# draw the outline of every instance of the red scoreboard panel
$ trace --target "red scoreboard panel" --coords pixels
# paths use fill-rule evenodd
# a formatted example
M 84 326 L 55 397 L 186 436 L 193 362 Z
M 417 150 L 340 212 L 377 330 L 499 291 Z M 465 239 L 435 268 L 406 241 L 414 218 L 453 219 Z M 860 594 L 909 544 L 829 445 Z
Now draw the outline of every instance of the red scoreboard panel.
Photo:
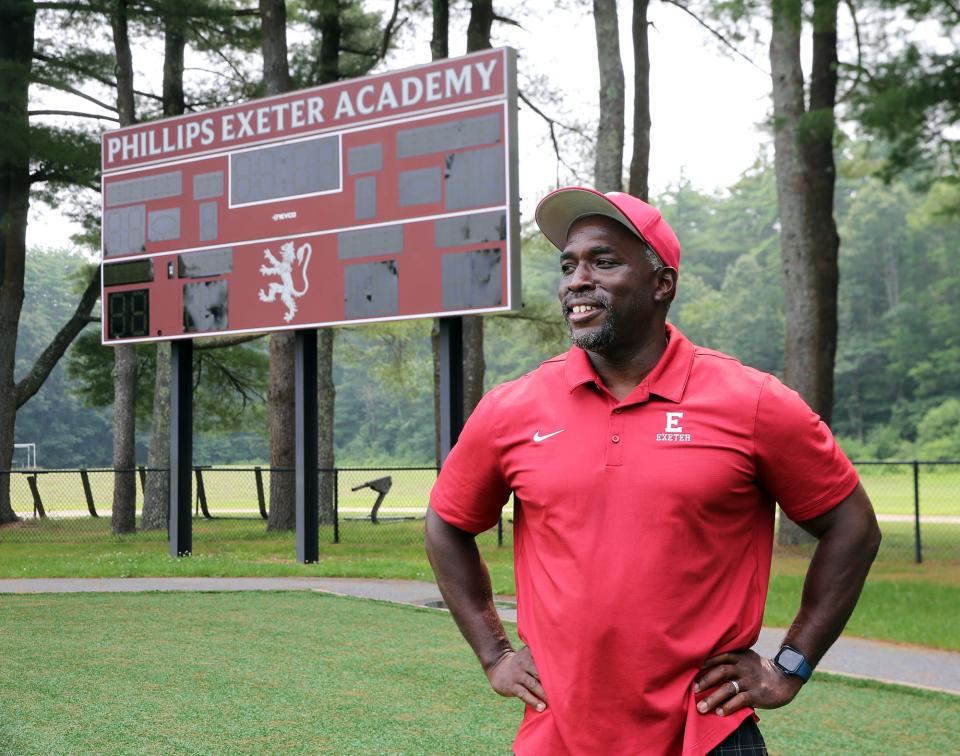
M 191 115 L 105 132 L 102 143 L 103 343 L 117 343 L 448 315 L 500 312 L 519 307 L 519 227 L 517 185 L 516 62 L 514 50 L 498 49 Z

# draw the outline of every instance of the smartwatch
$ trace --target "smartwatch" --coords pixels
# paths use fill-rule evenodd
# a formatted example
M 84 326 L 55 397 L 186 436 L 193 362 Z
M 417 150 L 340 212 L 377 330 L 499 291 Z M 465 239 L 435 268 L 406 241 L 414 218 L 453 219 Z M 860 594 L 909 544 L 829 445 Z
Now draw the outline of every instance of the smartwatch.
M 807 661 L 803 653 L 789 645 L 783 645 L 775 656 L 773 660 L 776 665 L 784 674 L 798 677 L 804 682 L 809 680 L 813 672 L 813 668 Z

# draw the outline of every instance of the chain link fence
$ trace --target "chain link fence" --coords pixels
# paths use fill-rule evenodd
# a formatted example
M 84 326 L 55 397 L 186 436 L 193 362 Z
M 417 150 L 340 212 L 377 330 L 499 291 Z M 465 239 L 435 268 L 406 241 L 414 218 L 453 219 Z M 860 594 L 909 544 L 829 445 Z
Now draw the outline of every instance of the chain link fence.
M 114 538 L 166 541 L 169 512 L 169 470 L 140 467 L 134 470 L 92 469 L 21 470 L 1 474 L 10 476 L 10 502 L 18 521 L 0 525 L 0 543 L 93 542 Z M 319 472 L 320 543 L 332 544 L 422 545 L 424 518 L 430 491 L 438 472 L 432 467 L 326 469 Z M 295 470 L 282 468 L 197 466 L 193 468 L 192 497 L 194 553 L 202 553 L 205 541 L 289 540 L 293 549 L 295 518 Z M 512 546 L 512 505 L 497 527 L 479 537 L 482 543 Z M 114 518 L 114 492 L 125 487 L 132 492 Z M 115 533 L 114 521 L 135 525 L 129 533 Z
M 0 526 L 0 543 L 93 542 L 114 538 L 166 541 L 168 470 L 140 468 L 124 472 L 110 469 L 20 470 L 9 472 L 11 506 L 21 520 Z M 860 477 L 875 506 L 884 537 L 880 558 L 905 561 L 960 562 L 960 462 L 857 462 Z M 422 544 L 425 509 L 437 472 L 433 467 L 341 468 L 320 471 L 320 543 L 408 547 Z M 197 467 L 193 479 L 193 515 L 194 553 L 203 553 L 203 543 L 219 540 L 234 541 L 288 540 L 293 550 L 294 504 L 294 470 L 262 467 Z M 128 522 L 135 521 L 136 534 L 113 535 L 113 504 L 115 483 L 135 484 L 134 510 L 127 509 Z M 482 544 L 512 546 L 513 502 L 505 508 L 499 526 L 478 537 Z

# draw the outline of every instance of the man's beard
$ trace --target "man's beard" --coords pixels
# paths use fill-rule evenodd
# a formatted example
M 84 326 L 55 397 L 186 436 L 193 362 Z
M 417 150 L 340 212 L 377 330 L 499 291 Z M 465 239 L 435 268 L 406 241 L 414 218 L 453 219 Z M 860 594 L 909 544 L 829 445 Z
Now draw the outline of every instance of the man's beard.
M 604 298 L 598 298 L 592 303 L 605 310 L 605 316 L 600 326 L 586 330 L 575 330 L 568 318 L 568 310 L 564 307 L 564 316 L 567 323 L 572 344 L 585 350 L 595 351 L 604 348 L 612 343 L 616 334 L 616 322 L 608 301 Z

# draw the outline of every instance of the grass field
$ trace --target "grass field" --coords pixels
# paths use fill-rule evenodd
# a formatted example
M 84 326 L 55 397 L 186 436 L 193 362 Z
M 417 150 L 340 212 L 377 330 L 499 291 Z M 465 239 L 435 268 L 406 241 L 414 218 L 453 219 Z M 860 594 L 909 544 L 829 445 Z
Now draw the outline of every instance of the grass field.
M 99 537 L 86 542 L 6 543 L 0 547 L 0 577 L 273 576 L 309 575 L 433 580 L 421 543 L 422 522 L 400 522 L 374 527 L 367 523 L 345 524 L 342 544 L 334 545 L 321 541 L 321 561 L 311 566 L 295 563 L 293 534 L 265 535 L 260 525 L 244 539 L 206 538 L 201 530 L 195 534 L 195 555 L 178 560 L 170 557 L 162 534 L 150 533 L 106 539 Z M 947 563 L 914 565 L 905 558 L 886 558 L 876 562 L 861 600 L 846 630 L 852 635 L 960 651 L 960 625 L 954 619 L 960 615 L 960 565 Z M 791 622 L 799 604 L 803 576 L 809 559 L 809 549 L 778 549 L 774 561 L 765 619 L 767 625 L 786 626 Z M 480 536 L 480 544 L 497 593 L 514 594 L 513 555 L 508 527 L 506 545 L 498 549 L 494 531 Z M 372 531 L 379 541 L 357 542 L 359 535 L 369 536 Z M 198 528 L 222 524 L 216 521 L 198 524 Z M 321 535 L 330 536 L 329 527 Z M 351 528 L 361 529 L 352 535 Z
M 6 662 L 0 666 L 0 751 L 23 756 L 84 753 L 136 754 L 315 753 L 358 754 L 507 754 L 522 712 L 517 701 L 495 697 L 448 615 L 439 612 L 308 593 L 0 595 L 0 638 Z M 955 753 L 960 711 L 955 697 L 820 675 L 785 709 L 761 713 L 761 723 L 771 754 Z
M 337 472 L 339 509 L 356 514 L 369 513 L 377 496 L 371 489 L 350 490 L 366 481 L 387 475 L 392 477 L 393 485 L 380 510 L 385 513 L 407 510 L 423 512 L 436 475 L 433 469 L 399 470 L 384 469 L 342 470 Z M 861 479 L 879 515 L 913 516 L 914 511 L 914 490 L 912 466 L 868 466 L 859 467 Z M 202 472 L 209 509 L 213 514 L 237 511 L 255 515 L 258 511 L 255 474 L 252 468 L 218 468 Z M 921 515 L 925 517 L 938 516 L 960 517 L 960 465 L 921 466 L 919 478 Z M 38 485 L 45 508 L 51 514 L 68 511 L 86 514 L 87 507 L 79 472 L 42 472 L 38 477 Z M 113 474 L 109 472 L 90 472 L 89 478 L 96 509 L 102 514 L 109 514 L 113 489 Z M 11 480 L 11 497 L 15 512 L 29 516 L 33 510 L 33 499 L 25 474 L 13 474 Z M 263 473 L 265 496 L 269 496 L 270 471 L 266 468 Z M 138 483 L 138 511 L 142 504 L 142 492 Z M 509 504 L 505 511 L 508 516 L 513 512 Z M 275 475 L 292 475 L 292 472 L 279 472 Z

